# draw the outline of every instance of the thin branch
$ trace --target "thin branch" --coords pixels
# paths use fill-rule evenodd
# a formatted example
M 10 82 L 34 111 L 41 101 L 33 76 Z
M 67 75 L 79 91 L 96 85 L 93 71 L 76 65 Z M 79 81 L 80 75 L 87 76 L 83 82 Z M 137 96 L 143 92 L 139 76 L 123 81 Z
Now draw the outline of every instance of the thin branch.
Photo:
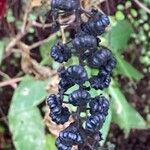
M 0 87 L 9 86 L 7 85 L 12 85 L 14 83 L 20 82 L 22 79 L 22 77 L 17 78 L 11 79 L 1 82 L 0 84 Z
M 19 32 L 16 36 L 17 37 L 13 38 L 6 48 L 5 50 L 6 52 L 6 56 L 4 57 L 7 57 L 11 54 L 12 50 L 12 49 L 16 44 L 16 43 L 22 39 L 27 33 L 28 29 L 32 26 L 31 25 L 29 22 L 28 24 L 23 32 Z
M 66 43 L 66 38 L 64 30 L 64 27 L 62 25 L 60 28 L 62 39 L 62 43 Z
M 48 28 L 52 26 L 52 23 L 46 24 L 42 24 L 38 22 L 34 21 L 32 21 L 32 26 L 41 28 L 45 29 L 43 28 Z
M 37 42 L 29 46 L 29 50 L 31 50 L 37 47 L 38 47 L 43 44 L 49 42 L 50 38 L 53 38 L 51 37 L 55 35 L 53 35 L 43 40 Z
M 7 118 L 2 109 L 1 107 L 0 109 L 0 113 L 2 117 L 0 119 L 2 119 L 5 123 L 8 127 L 8 122 Z
M 8 79 L 10 79 L 10 77 L 5 73 L 0 70 L 0 75 L 5 78 Z
M 143 9 L 148 13 L 150 14 L 150 9 L 147 7 L 142 3 L 138 0 L 134 0 L 134 1 L 137 5 Z
M 28 4 L 27 4 L 25 13 L 23 19 L 23 24 L 22 24 L 20 32 L 19 31 L 15 38 L 13 38 L 6 48 L 6 57 L 8 57 L 11 53 L 11 49 L 15 46 L 17 42 L 21 40 L 27 33 L 28 29 L 31 27 L 31 23 L 29 23 L 27 24 L 29 12 L 31 11 L 31 9 L 30 0 Z
M 23 24 L 21 28 L 21 32 L 24 32 L 25 30 L 28 19 L 29 14 L 31 10 L 31 0 L 29 0 L 27 3 L 24 16 L 23 19 Z

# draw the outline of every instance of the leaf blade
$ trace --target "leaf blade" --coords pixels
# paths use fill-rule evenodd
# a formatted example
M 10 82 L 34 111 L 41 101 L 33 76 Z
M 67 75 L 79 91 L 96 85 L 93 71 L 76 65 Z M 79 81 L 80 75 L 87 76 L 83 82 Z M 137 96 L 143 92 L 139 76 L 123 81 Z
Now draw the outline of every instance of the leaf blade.
M 31 109 L 27 111 L 25 111 L 19 114 L 13 115 L 9 115 L 9 126 L 13 136 L 13 142 L 17 150 L 42 150 L 44 147 L 45 134 L 44 133 L 44 125 L 42 122 L 42 118 L 38 109 L 34 107 L 34 108 Z
M 47 94 L 45 89 L 46 83 L 46 82 L 38 80 L 34 80 L 33 78 L 29 76 L 25 76 L 15 91 L 15 92 L 12 99 L 10 110 L 12 114 L 16 114 L 39 104 L 43 101 Z
M 118 73 L 126 76 L 130 78 L 131 79 L 133 79 L 138 81 L 142 79 L 144 75 L 135 68 L 125 60 L 123 59 L 121 55 L 117 54 L 116 53 L 115 57 L 117 60 L 117 69 Z
M 143 129 L 147 128 L 146 124 L 144 120 L 140 114 L 130 105 L 128 103 L 125 97 L 121 91 L 118 87 L 117 85 L 118 83 L 113 80 L 111 85 L 108 90 L 109 90 L 110 95 L 111 95 L 113 100 L 112 101 L 112 116 L 116 116 L 112 118 L 114 122 L 118 124 L 120 127 L 121 128 L 127 133 L 133 128 L 139 129 Z
M 117 52 L 121 53 L 123 49 L 127 46 L 127 43 L 133 31 L 133 29 L 130 23 L 126 20 L 122 20 L 118 21 L 116 25 L 112 27 L 111 32 L 107 34 L 110 34 L 110 47 L 115 51 L 113 52 Z

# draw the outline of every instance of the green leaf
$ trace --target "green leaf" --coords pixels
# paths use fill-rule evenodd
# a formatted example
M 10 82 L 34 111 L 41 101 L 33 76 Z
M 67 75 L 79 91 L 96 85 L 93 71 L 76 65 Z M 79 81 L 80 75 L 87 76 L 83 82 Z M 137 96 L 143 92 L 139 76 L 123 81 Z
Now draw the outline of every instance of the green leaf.
M 146 124 L 144 120 L 140 114 L 128 103 L 124 95 L 121 91 L 118 86 L 118 83 L 113 80 L 111 85 L 108 90 L 112 98 L 112 116 L 113 121 L 119 125 L 120 127 L 120 128 L 124 129 L 125 133 L 129 133 L 130 129 L 134 128 L 137 129 L 144 129 L 146 128 Z
M 47 134 L 46 137 L 46 141 L 44 150 L 56 150 L 55 142 L 56 138 L 52 135 L 51 134 Z
M 104 145 L 105 142 L 109 131 L 112 118 L 112 112 L 110 107 L 108 114 L 106 118 L 106 120 L 101 130 L 100 131 L 102 134 L 102 138 L 104 139 L 100 142 L 102 146 L 103 145 Z
M 120 20 L 122 21 L 118 21 L 116 25 L 112 27 L 111 33 L 107 33 L 110 34 L 110 44 L 111 48 L 115 50 L 115 52 L 122 52 L 122 48 L 123 50 L 127 45 L 128 39 L 129 41 L 130 36 L 133 31 L 133 29 L 130 23 L 126 20 Z M 119 50 L 121 51 L 118 51 Z
M 4 41 L 0 41 L 0 66 L 3 58 L 4 50 Z
M 16 148 L 16 150 L 43 150 L 44 148 L 45 138 L 44 129 L 44 125 L 42 119 L 42 118 L 38 109 L 36 108 L 32 108 L 14 115 L 11 115 L 11 111 L 9 114 L 9 127 L 12 133 L 13 137 L 13 142 Z M 21 102 L 21 99 L 20 100 Z
M 34 80 L 32 77 L 28 76 L 26 76 L 19 85 L 15 91 L 14 95 L 13 96 L 11 104 L 10 111 L 12 114 L 16 114 L 31 108 L 39 104 L 43 101 L 47 94 L 45 89 L 46 83 L 46 82 L 38 80 Z
M 6 18 L 8 23 L 14 22 L 15 20 L 15 16 L 14 18 L 13 13 L 11 9 L 8 9 L 7 12 Z
M 117 69 L 118 73 L 126 76 L 130 78 L 130 79 L 134 79 L 138 81 L 143 78 L 143 74 L 141 73 L 130 64 L 122 58 L 122 56 L 118 54 L 115 55 L 115 56 L 117 60 Z
M 40 62 L 44 65 L 50 65 L 52 63 L 52 59 L 50 57 L 50 50 L 51 48 L 54 44 L 56 40 L 56 36 L 55 35 L 50 37 L 48 42 L 44 44 L 40 47 L 40 53 L 42 57 L 42 62 Z
M 36 107 L 37 105 L 43 101 L 47 94 L 45 90 L 45 83 L 44 81 L 36 80 L 29 76 L 25 76 L 15 91 L 15 92 L 12 99 L 11 104 L 9 111 L 8 117 L 9 123 L 9 127 L 12 133 L 13 138 L 13 142 L 17 150 L 43 150 L 44 148 L 45 137 L 44 134 L 44 126 L 42 118 L 40 112 Z

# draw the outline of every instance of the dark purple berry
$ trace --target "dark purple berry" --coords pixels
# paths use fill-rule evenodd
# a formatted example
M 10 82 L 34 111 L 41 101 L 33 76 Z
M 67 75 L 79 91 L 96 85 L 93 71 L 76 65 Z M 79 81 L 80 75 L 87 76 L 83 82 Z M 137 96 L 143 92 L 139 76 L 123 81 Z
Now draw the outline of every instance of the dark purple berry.
M 86 70 L 84 69 L 85 68 L 79 65 L 73 65 L 69 67 L 68 67 L 66 71 L 67 77 L 71 82 L 72 80 L 72 83 L 81 84 L 82 84 L 86 81 L 87 81 L 88 78 Z
M 90 113 L 93 114 L 104 114 L 102 115 L 107 116 L 109 107 L 109 101 L 103 96 L 98 96 L 94 98 L 93 97 L 92 102 L 91 100 L 89 104 L 90 108 Z
M 99 89 L 102 90 L 105 88 L 109 88 L 108 87 L 111 81 L 111 76 L 109 74 L 105 75 L 101 74 L 102 75 L 96 76 L 91 77 L 89 81 L 91 85 L 91 87 L 97 90 Z
M 71 150 L 72 147 L 64 144 L 60 139 L 59 136 L 56 140 L 55 144 L 58 150 Z
M 99 131 L 99 130 L 102 126 L 105 120 L 105 116 L 104 116 L 100 114 L 95 114 L 97 115 L 91 115 L 86 121 L 86 128 L 85 126 L 86 130 L 87 130 L 91 132 L 95 132 Z
M 81 34 L 80 36 L 77 35 L 72 41 L 73 47 L 78 51 L 84 51 L 88 49 L 96 49 L 97 45 L 98 47 L 98 42 L 97 38 L 93 37 L 95 36 L 85 34 Z
M 49 116 L 51 117 L 52 121 L 56 123 L 57 124 L 63 124 L 69 120 L 70 114 L 70 113 L 67 107 L 62 107 L 61 111 L 58 115 L 57 111 L 56 113 L 52 111 L 50 112 Z
M 81 89 L 75 91 L 69 95 L 69 101 L 72 105 L 77 106 L 84 106 L 89 102 L 91 97 L 89 93 L 85 90 Z
M 58 85 L 58 89 L 60 93 L 61 92 L 62 93 L 67 91 L 68 89 L 74 85 L 74 83 L 72 83 L 69 79 L 65 78 L 67 79 L 61 79 Z
M 101 70 L 105 70 L 108 74 L 111 73 L 114 68 L 115 68 L 116 64 L 116 59 L 112 56 L 105 66 L 102 67 Z
M 104 34 L 105 29 L 109 24 L 110 23 L 109 20 L 108 16 L 105 16 L 107 15 L 101 13 L 97 11 L 94 11 L 92 16 L 91 17 L 88 21 L 81 24 L 82 31 L 83 31 L 88 34 L 91 35 L 97 36 L 102 34 L 103 32 Z
M 62 105 L 60 98 L 56 95 L 55 94 L 51 94 L 47 99 L 47 103 L 48 105 L 51 110 L 54 109 L 54 108 Z
M 81 136 L 78 132 L 71 131 L 67 131 L 63 130 L 65 131 L 60 132 L 59 137 L 63 142 L 64 140 L 64 143 L 67 143 L 71 145 L 69 146 L 74 145 L 78 145 L 83 143 L 83 140 Z
M 90 66 L 96 68 L 101 68 L 103 66 L 107 65 L 107 64 L 111 58 L 112 57 L 112 53 L 109 49 L 105 48 L 102 48 L 94 52 L 92 56 L 88 58 L 90 59 L 88 61 Z
M 77 10 L 80 6 L 80 1 L 78 0 L 52 0 L 51 5 L 52 9 L 57 9 L 66 11 L 70 11 Z
M 56 61 L 60 63 L 68 61 L 69 58 L 71 58 L 71 53 L 69 48 L 65 45 L 59 42 L 57 43 L 51 48 L 51 52 L 50 53 L 52 58 Z

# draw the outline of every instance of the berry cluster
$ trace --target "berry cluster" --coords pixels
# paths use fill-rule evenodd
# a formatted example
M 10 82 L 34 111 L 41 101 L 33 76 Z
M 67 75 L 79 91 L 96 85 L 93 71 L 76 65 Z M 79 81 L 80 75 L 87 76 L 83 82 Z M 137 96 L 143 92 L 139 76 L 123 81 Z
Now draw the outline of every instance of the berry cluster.
M 76 145 L 81 150 L 88 147 L 90 149 L 96 149 L 99 145 L 99 141 L 102 139 L 99 131 L 106 119 L 108 112 L 109 106 L 109 102 L 104 96 L 100 95 L 93 97 L 91 96 L 90 91 L 92 88 L 96 90 L 102 90 L 108 87 L 110 83 L 111 79 L 112 71 L 116 64 L 116 60 L 113 56 L 111 51 L 107 48 L 99 44 L 101 40 L 97 37 L 102 34 L 110 23 L 108 16 L 102 13 L 97 10 L 93 9 L 89 12 L 83 10 L 80 4 L 80 0 L 52 0 L 51 7 L 53 12 L 57 12 L 58 16 L 56 14 L 55 19 L 59 16 L 59 12 L 63 10 L 63 13 L 74 12 L 78 17 L 77 26 L 78 26 L 75 37 L 65 44 L 61 43 L 60 41 L 55 44 L 51 49 L 50 56 L 56 61 L 60 63 L 66 62 L 74 55 L 79 58 L 79 64 L 74 64 L 68 67 L 62 67 L 58 70 L 58 74 L 60 78 L 57 95 L 53 94 L 48 97 L 47 102 L 50 109 L 50 113 L 49 115 L 53 121 L 57 124 L 63 124 L 68 121 L 70 116 L 74 117 L 74 122 L 69 125 L 66 129 L 60 132 L 59 136 L 56 141 L 56 145 L 59 150 L 71 150 L 72 146 Z M 96 69 L 98 70 L 98 74 L 93 76 L 88 74 L 85 66 Z M 70 112 L 68 108 L 63 104 L 71 104 L 76 108 L 76 112 Z M 67 93 L 68 89 L 76 85 L 79 87 L 71 93 Z M 82 16 L 83 13 L 87 13 L 87 21 L 83 21 Z M 81 117 L 81 111 L 90 114 L 85 117 Z M 64 96 L 67 96 L 67 101 L 68 102 L 64 101 Z M 88 87 L 86 83 L 90 83 Z

